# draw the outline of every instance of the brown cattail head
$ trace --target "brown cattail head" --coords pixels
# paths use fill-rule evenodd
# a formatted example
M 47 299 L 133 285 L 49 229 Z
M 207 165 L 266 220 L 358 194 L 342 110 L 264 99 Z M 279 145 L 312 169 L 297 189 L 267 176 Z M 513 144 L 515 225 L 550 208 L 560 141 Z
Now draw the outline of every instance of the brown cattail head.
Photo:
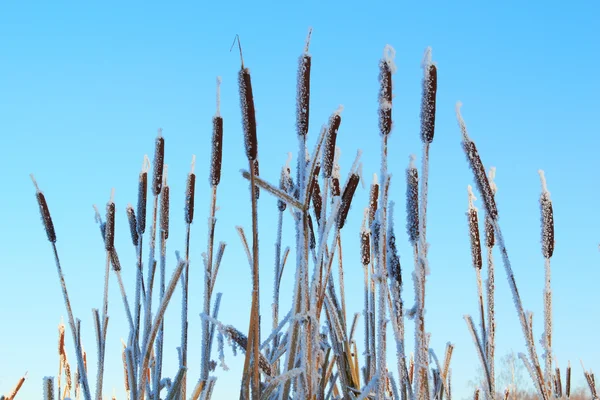
M 30 176 L 36 189 L 36 196 L 38 203 L 42 219 L 49 242 L 56 243 L 56 235 L 52 219 L 50 215 L 49 209 L 44 195 L 40 190 L 34 177 L 32 173 Z
M 373 223 L 378 206 L 379 188 L 377 174 L 373 174 L 373 180 L 370 188 L 369 205 L 369 226 Z
M 413 245 L 417 243 L 419 239 L 419 221 L 418 180 L 418 171 L 414 164 L 414 154 L 410 159 L 410 164 L 406 171 L 407 186 L 406 193 L 407 223 L 407 231 L 410 241 Z
M 387 135 L 391 132 L 392 124 L 392 75 L 395 71 L 394 59 L 395 55 L 395 50 L 390 45 L 386 45 L 384 49 L 384 55 L 379 64 L 379 81 L 380 85 L 379 96 L 379 128 L 382 135 Z
M 324 145 L 323 160 L 323 176 L 327 178 L 331 177 L 334 165 L 334 160 L 335 156 L 337 135 L 341 122 L 341 113 L 344 107 L 340 106 L 330 117 L 327 129 L 327 133 Z
M 222 151 L 223 129 L 223 118 L 219 116 L 214 116 L 213 121 L 212 153 L 210 171 L 210 175 L 209 179 L 211 186 L 216 186 L 219 184 L 221 175 Z
M 332 177 L 331 180 L 331 189 L 332 195 L 333 197 L 340 196 L 341 194 L 341 190 L 340 186 L 339 177 Z
M 54 378 L 49 376 L 47 376 L 43 378 L 43 399 L 46 400 L 54 400 Z
M 123 343 L 122 358 L 124 374 L 124 383 L 125 391 L 129 393 L 130 388 L 129 383 L 129 378 L 127 365 L 126 354 L 126 347 Z
M 486 216 L 485 221 L 485 231 L 486 247 L 489 248 L 493 248 L 495 244 L 495 237 L 494 228 L 490 220 L 491 219 Z
M 62 361 L 66 358 L 65 341 L 65 326 L 63 322 L 62 323 L 62 319 L 58 326 L 59 333 L 58 350 L 59 356 Z
M 337 228 L 341 230 L 343 227 L 349 211 L 354 194 L 359 182 L 359 175 L 355 173 L 352 173 L 347 184 L 344 189 L 342 197 L 341 202 L 337 223 Z
M 256 159 L 254 159 L 252 163 L 253 165 L 253 172 L 255 177 L 256 177 L 260 176 L 259 161 L 257 157 Z M 254 195 L 257 200 L 259 199 L 260 195 L 260 190 L 256 185 L 253 189 Z
M 456 106 L 456 112 L 458 121 L 463 137 L 463 149 L 474 175 L 478 190 L 483 199 L 485 209 L 489 217 L 494 221 L 498 219 L 498 213 L 493 192 L 482 162 L 479 155 L 475 144 L 469 137 L 464 121 L 460 112 L 460 108 L 462 104 L 459 101 Z
M 117 252 L 113 248 L 110 252 L 110 257 L 111 263 L 113 267 L 113 270 L 117 272 L 120 271 L 121 271 L 121 267 L 120 260 L 119 260 Z
M 242 113 L 242 120 L 245 142 L 245 147 L 247 158 L 250 160 L 254 160 L 257 155 L 257 137 L 256 126 L 255 111 L 251 79 L 249 69 L 241 67 L 239 74 L 239 83 L 240 101 Z
M 544 171 L 540 170 L 538 172 L 540 176 L 542 187 L 542 193 L 540 197 L 541 221 L 541 230 L 542 252 L 544 258 L 549 259 L 552 257 L 554 249 L 554 229 L 553 208 L 550 194 L 547 189 L 546 181 Z
M 309 126 L 309 119 L 310 83 L 311 61 L 311 56 L 308 52 L 308 48 L 310 43 L 310 39 L 312 28 L 309 28 L 305 49 L 299 60 L 298 75 L 296 106 L 296 115 L 297 133 L 301 136 L 306 136 Z
M 143 165 L 142 170 L 139 176 L 138 194 L 137 215 L 137 231 L 140 236 L 145 232 L 146 224 L 147 193 L 148 170 L 150 165 L 148 157 L 144 155 L 144 161 Z
M 164 238 L 168 240 L 169 232 L 170 196 L 170 189 L 167 183 L 167 165 L 165 165 L 164 177 L 163 182 L 163 187 L 161 195 L 160 214 L 160 229 L 164 234 Z
M 185 222 L 190 225 L 193 221 L 194 213 L 195 183 L 195 179 L 196 177 L 194 173 L 195 161 L 195 154 L 192 158 L 192 162 L 191 171 L 188 175 L 186 187 L 185 206 Z
M 340 171 L 339 160 L 341 152 L 339 147 L 336 146 L 334 159 L 333 166 L 333 170 L 331 176 L 331 197 L 341 196 L 340 175 Z
M 153 192 L 154 196 L 158 196 L 160 194 L 162 187 L 162 177 L 164 165 L 164 139 L 162 136 L 162 129 L 159 129 L 157 137 L 155 143 L 155 151 L 153 167 Z
M 387 238 L 388 240 L 387 246 L 388 262 L 388 271 L 389 277 L 392 283 L 396 286 L 399 291 L 402 286 L 402 280 L 400 259 L 398 253 L 396 245 L 396 240 L 394 232 L 390 231 Z
M 114 188 L 112 191 L 111 198 L 107 204 L 106 209 L 106 214 L 105 237 L 105 247 L 107 251 L 112 251 L 114 248 L 115 221 L 115 205 L 113 200 L 114 194 Z
M 569 360 L 568 365 L 566 371 L 566 388 L 565 393 L 566 391 L 566 397 L 568 398 L 570 397 L 571 381 L 571 367 L 570 362 Z
M 370 262 L 370 239 L 369 234 L 366 230 L 361 230 L 360 237 L 361 242 L 360 246 L 361 254 L 361 261 L 363 265 L 363 266 L 367 266 Z
M 315 215 L 317 220 L 317 224 L 321 225 L 320 224 L 321 215 L 322 209 L 322 195 L 319 183 L 317 177 L 313 177 L 313 181 L 312 202 L 314 210 Z
M 481 270 L 482 266 L 482 260 L 480 238 L 478 220 L 478 215 L 477 210 L 474 206 L 473 201 L 474 203 L 475 198 L 473 194 L 471 186 L 469 184 L 468 188 L 469 202 L 469 206 L 467 214 L 468 218 L 469 230 L 470 241 L 471 245 L 472 261 L 474 267 Z
M 128 204 L 126 210 L 128 220 L 129 224 L 131 237 L 133 245 L 137 247 L 138 245 L 138 239 L 139 239 L 137 231 L 137 226 L 135 212 L 131 204 Z
M 423 88 L 421 110 L 421 138 L 424 143 L 431 143 L 434 137 L 436 104 L 437 82 L 437 66 L 431 62 L 431 48 L 427 47 L 423 62 L 424 75 L 423 84 Z

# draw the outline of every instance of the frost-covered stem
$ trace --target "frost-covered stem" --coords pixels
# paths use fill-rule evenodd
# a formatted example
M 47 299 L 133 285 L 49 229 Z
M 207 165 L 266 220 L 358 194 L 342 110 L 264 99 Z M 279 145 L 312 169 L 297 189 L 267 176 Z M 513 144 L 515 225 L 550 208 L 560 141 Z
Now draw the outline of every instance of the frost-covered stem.
M 135 316 L 135 329 L 130 346 L 132 346 L 134 359 L 138 365 L 134 367 L 135 379 L 137 379 L 137 367 L 139 367 L 140 359 L 140 347 L 139 343 L 140 337 L 141 303 L 141 295 L 144 294 L 143 283 L 142 259 L 143 253 L 142 249 L 143 241 L 143 235 L 140 234 L 137 249 L 136 283 L 135 304 L 134 308 Z
M 487 353 L 487 340 L 485 318 L 485 311 L 484 306 L 483 291 L 481 273 L 481 269 L 475 267 L 476 274 L 478 295 L 478 299 L 480 315 L 481 339 L 484 350 L 484 354 Z M 488 361 L 486 357 L 486 363 Z
M 370 329 L 370 311 L 369 300 L 370 294 L 369 271 L 369 264 L 364 266 L 364 332 L 365 360 L 366 364 L 365 369 L 365 381 L 370 380 L 371 373 L 370 368 L 372 356 L 370 353 L 370 342 L 371 338 Z
M 187 351 L 188 329 L 188 309 L 189 287 L 189 257 L 191 228 L 191 223 L 186 223 L 185 256 L 185 266 L 180 277 L 182 285 L 182 300 L 181 323 L 181 359 L 180 368 L 187 368 Z M 186 376 L 184 376 L 181 386 L 181 398 L 186 399 Z
M 375 257 L 374 246 L 371 246 L 372 252 L 372 260 L 370 266 L 370 281 L 369 288 L 370 290 L 369 295 L 370 299 L 369 304 L 369 313 L 370 335 L 370 350 L 369 352 L 371 357 L 370 362 L 370 377 L 375 376 L 377 367 L 376 356 L 376 324 L 375 301 L 375 281 L 374 277 L 375 273 Z M 371 234 L 373 242 L 375 239 L 374 235 Z
M 151 326 L 152 317 L 151 313 L 153 281 L 156 265 L 154 257 L 155 257 L 157 223 L 158 203 L 158 195 L 155 195 L 153 205 L 153 213 L 149 251 L 148 267 L 147 274 L 148 272 L 146 288 L 145 308 L 144 325 L 143 346 L 145 347 Z
M 156 365 L 154 382 L 155 388 L 154 396 L 155 400 L 159 400 L 161 388 L 160 386 L 162 371 L 163 350 L 164 340 L 164 321 L 162 321 L 158 333 L 156 347 Z M 166 280 L 165 271 L 166 273 L 166 242 L 167 240 L 165 232 L 161 230 L 160 235 L 161 240 L 160 251 L 160 285 L 159 289 L 160 301 L 162 301 L 164 297 Z
M 485 377 L 485 381 L 486 385 L 484 387 L 485 398 L 490 400 L 494 398 L 491 397 L 490 374 L 489 369 L 486 362 L 485 357 L 485 350 L 482 342 L 478 336 L 476 330 L 475 325 L 470 315 L 465 315 L 464 318 L 466 322 L 477 350 L 477 353 L 480 359 L 481 364 L 484 369 Z
M 84 366 L 83 356 L 82 352 L 81 345 L 78 339 L 75 322 L 72 311 L 62 268 L 57 250 L 56 243 L 52 242 L 52 245 L 57 271 L 61 285 L 66 309 L 72 334 L 77 358 L 78 368 L 79 369 L 83 388 L 83 395 L 86 400 L 91 400 L 91 395 L 88 382 L 87 371 Z
M 533 337 L 530 330 L 530 326 L 528 323 L 516 283 L 516 282 L 503 237 L 499 224 L 497 220 L 492 220 L 498 245 L 500 249 L 510 288 L 513 296 L 513 300 L 520 320 L 523 333 L 526 340 L 526 346 L 528 350 L 530 360 L 534 365 L 534 369 L 536 373 L 537 382 L 536 383 L 543 399 L 547 399 L 545 391 L 544 377 L 540 372 L 541 370 L 535 347 L 529 338 Z
M 550 258 L 545 258 L 545 280 L 544 303 L 544 334 L 545 366 L 545 372 L 547 389 L 551 394 L 552 374 L 552 303 L 551 280 L 551 263 Z
M 279 309 L 280 277 L 282 265 L 281 254 L 282 237 L 283 217 L 283 211 L 279 211 L 277 230 L 277 237 L 275 245 L 275 260 L 273 293 L 272 316 L 272 326 L 273 330 L 277 329 L 279 322 Z M 274 363 L 273 367 L 277 375 L 279 372 L 279 359 Z M 273 348 L 276 349 L 278 345 L 278 336 L 275 336 L 273 342 Z
M 415 370 L 417 375 L 415 390 L 417 394 L 417 399 L 429 399 L 429 394 L 424 390 L 428 385 L 427 379 L 428 363 L 428 349 L 425 342 L 425 334 L 426 335 L 424 319 L 425 305 L 425 295 L 426 277 L 428 266 L 426 231 L 427 204 L 428 194 L 429 156 L 429 142 L 424 142 L 423 147 L 420 196 L 419 225 L 419 260 L 418 264 L 419 298 L 416 311 L 417 336 L 416 343 Z
M 99 355 L 97 376 L 96 385 L 96 396 L 97 400 L 102 400 L 103 372 L 104 374 L 105 345 L 105 341 L 101 338 L 106 337 L 106 332 L 107 326 L 106 326 L 108 306 L 108 289 L 110 266 L 110 251 L 106 250 L 106 254 L 104 287 L 103 304 L 102 325 L 101 334 L 99 334 L 99 350 L 98 348 Z
M 215 218 L 217 191 L 217 185 L 212 185 L 211 198 L 208 225 L 208 235 L 207 254 L 204 275 L 204 291 L 203 312 L 208 316 L 210 312 L 211 294 L 212 269 L 214 244 L 214 232 L 216 220 Z M 209 324 L 207 320 L 203 320 L 202 325 L 201 365 L 201 380 L 205 381 L 208 379 L 209 369 L 209 361 L 210 361 L 208 344 L 209 340 Z
M 130 311 L 129 303 L 124 285 L 120 271 L 115 271 L 115 272 L 120 290 L 125 309 L 128 322 L 130 327 L 130 331 L 133 332 L 134 328 L 133 318 L 131 314 L 131 309 Z
M 260 338 L 259 289 L 259 265 L 258 228 L 257 205 L 257 200 L 254 191 L 259 189 L 255 187 L 254 180 L 255 175 L 252 159 L 249 162 L 249 168 L 251 180 L 250 191 L 252 210 L 252 229 L 253 237 L 252 254 L 253 258 L 252 275 L 253 282 L 252 299 L 252 314 L 250 324 L 249 332 L 252 336 L 252 340 L 249 339 L 248 345 L 252 344 L 252 351 L 247 351 L 248 354 L 252 353 L 253 357 L 252 369 L 253 373 L 251 381 L 252 395 L 252 399 L 256 400 L 260 399 L 259 353 Z
M 377 357 L 376 356 L 377 364 L 378 390 L 377 389 L 378 398 L 385 399 L 386 380 L 383 378 L 387 375 L 386 360 L 385 333 L 387 286 L 387 231 L 386 227 L 387 221 L 387 193 L 389 185 L 389 178 L 387 174 L 387 154 L 388 150 L 387 143 L 388 135 L 382 135 L 381 166 L 381 176 L 380 187 L 382 192 L 379 201 L 379 211 L 378 216 L 380 225 L 379 240 L 378 269 L 377 273 L 378 293 L 378 329 L 377 336 L 378 340 Z
M 344 280 L 343 264 L 342 251 L 341 236 L 338 236 L 337 240 L 338 252 L 338 263 L 339 277 L 340 295 L 340 299 L 342 310 L 342 315 L 345 326 L 346 323 L 346 316 L 347 318 L 346 309 L 345 299 Z
M 487 247 L 488 278 L 487 285 L 487 307 L 488 312 L 487 337 L 486 358 L 488 362 L 488 366 L 490 371 L 491 389 L 492 394 L 495 395 L 495 363 L 494 359 L 495 347 L 495 328 L 496 330 L 494 299 L 494 293 L 495 289 L 494 276 L 493 247 Z

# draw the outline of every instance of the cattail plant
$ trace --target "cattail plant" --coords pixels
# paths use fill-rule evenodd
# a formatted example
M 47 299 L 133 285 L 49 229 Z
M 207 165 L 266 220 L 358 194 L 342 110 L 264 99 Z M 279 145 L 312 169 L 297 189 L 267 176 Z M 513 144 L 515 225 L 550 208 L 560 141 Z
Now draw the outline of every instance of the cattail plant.
M 546 183 L 544 171 L 538 170 L 542 187 L 542 192 L 540 197 L 541 221 L 541 232 L 542 254 L 545 260 L 545 273 L 544 306 L 544 336 L 543 340 L 545 364 L 545 377 L 547 386 L 552 384 L 552 302 L 551 279 L 551 260 L 554 250 L 554 222 L 552 201 Z M 546 390 L 551 391 L 551 386 Z
M 76 352 L 78 364 L 78 368 L 81 372 L 81 377 L 84 396 L 85 400 L 91 400 L 91 395 L 88 383 L 87 374 L 84 365 L 84 361 L 79 339 L 77 333 L 75 322 L 73 315 L 66 285 L 56 245 L 57 238 L 47 202 L 45 196 L 39 188 L 32 173 L 31 178 L 36 190 L 36 197 L 47 237 L 52 246 L 54 254 L 56 267 L 62 290 L 70 327 Z M 50 379 L 50 389 L 46 398 L 53 398 L 53 381 Z M 46 383 L 44 387 L 46 391 Z
M 491 393 L 496 393 L 495 378 L 495 333 L 496 329 L 495 310 L 495 277 L 493 253 L 493 248 L 495 244 L 495 238 L 494 227 L 490 218 L 486 212 L 485 217 L 484 233 L 485 235 L 485 244 L 487 251 L 487 331 L 485 336 L 486 342 L 486 357 L 490 374 Z M 495 168 L 491 167 L 488 175 L 488 179 L 492 193 L 495 196 L 497 188 L 494 182 L 495 174 Z
M 244 374 L 242 392 L 247 393 L 247 385 L 251 380 L 252 394 L 252 400 L 260 398 L 260 378 L 258 365 L 260 336 L 259 315 L 259 281 L 257 203 L 256 191 L 259 189 L 254 185 L 255 177 L 255 166 L 254 161 L 257 157 L 258 149 L 255 110 L 251 78 L 249 69 L 244 66 L 241 44 L 238 35 L 237 40 L 240 53 L 241 67 L 238 76 L 241 112 L 246 155 L 249 163 L 249 170 L 251 179 L 250 186 L 250 191 L 252 202 L 252 230 L 253 234 L 252 257 L 252 272 L 253 282 L 251 314 L 248 339 L 252 346 L 252 351 L 247 351 L 243 371 L 249 371 L 251 354 L 253 358 L 252 379 L 246 379 L 246 372 Z
M 307 136 L 309 125 L 309 113 L 310 109 L 309 105 L 310 101 L 310 78 L 312 59 L 311 55 L 308 53 L 312 28 L 309 28 L 304 51 L 299 59 L 298 76 L 296 114 L 296 124 L 298 136 Z

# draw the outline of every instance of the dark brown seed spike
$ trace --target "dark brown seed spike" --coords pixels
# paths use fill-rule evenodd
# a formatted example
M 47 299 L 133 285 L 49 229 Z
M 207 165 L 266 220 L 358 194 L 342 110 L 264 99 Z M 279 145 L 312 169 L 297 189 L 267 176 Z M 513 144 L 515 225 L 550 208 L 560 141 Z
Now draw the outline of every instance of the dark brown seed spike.
M 396 284 L 399 290 L 402 286 L 402 280 L 400 259 L 398 255 L 396 244 L 396 240 L 395 236 L 392 231 L 392 233 L 388 235 L 388 271 L 390 279 Z
M 297 134 L 304 137 L 308 133 L 309 125 L 310 82 L 311 62 L 311 56 L 305 53 L 300 57 L 299 62 L 298 74 L 297 95 L 296 115 L 297 121 Z
M 486 243 L 486 247 L 491 248 L 495 245 L 495 237 L 494 228 L 489 218 L 486 215 L 485 222 L 485 229 Z
M 431 143 L 434 137 L 435 125 L 436 102 L 437 84 L 437 68 L 433 63 L 427 67 L 423 84 L 422 106 L 421 111 L 421 137 L 423 142 Z
M 471 140 L 463 141 L 464 150 L 473 172 L 478 189 L 482 197 L 488 215 L 494 220 L 498 220 L 498 213 L 493 193 L 483 165 L 477 150 L 475 143 Z
M 378 183 L 374 181 L 371 185 L 370 191 L 369 202 L 369 224 L 370 226 L 375 218 L 375 215 L 377 211 L 378 205 L 379 189 L 379 185 Z
M 112 251 L 114 248 L 115 221 L 115 203 L 111 200 L 106 207 L 106 215 L 105 238 L 105 247 L 107 251 Z
M 316 177 L 315 176 L 313 184 L 314 186 L 312 194 L 312 201 L 315 214 L 317 220 L 317 224 L 320 225 L 320 221 L 322 209 L 322 195 L 319 183 Z
M 366 231 L 362 231 L 360 235 L 361 241 L 361 260 L 364 267 L 370 263 L 370 239 L 369 235 Z
M 260 175 L 259 162 L 258 158 L 257 158 L 253 160 L 253 168 L 254 176 L 259 177 Z M 256 186 L 255 185 L 254 190 L 255 198 L 258 200 L 260 196 L 260 189 Z
M 114 271 L 121 271 L 121 265 L 118 256 L 117 252 L 114 249 L 110 251 L 110 257 L 112 266 Z
M 195 183 L 195 179 L 196 177 L 194 173 L 189 173 L 188 175 L 186 187 L 185 210 L 185 222 L 190 225 L 193 222 L 194 212 Z
M 339 212 L 338 221 L 338 229 L 342 229 L 345 223 L 351 204 L 354 194 L 359 182 L 359 176 L 356 174 L 352 174 L 344 190 L 342 197 L 341 204 Z
M 257 139 L 256 126 L 255 111 L 252 87 L 250 73 L 247 68 L 242 68 L 239 73 L 239 87 L 242 116 L 242 122 L 244 134 L 246 155 L 249 160 L 253 160 L 256 159 L 257 153 Z
M 215 116 L 213 119 L 213 126 L 212 149 L 211 165 L 210 170 L 210 179 L 209 179 L 211 186 L 217 186 L 220 182 L 221 173 L 222 153 L 223 129 L 223 118 L 219 116 Z
M 391 132 L 392 120 L 392 78 L 391 76 L 392 72 L 389 64 L 387 60 L 381 59 L 379 65 L 380 70 L 379 75 L 380 88 L 379 93 L 379 128 L 382 135 L 387 135 Z
M 164 139 L 162 136 L 162 130 L 159 130 L 159 134 L 155 142 L 155 151 L 153 167 L 153 192 L 154 196 L 158 196 L 161 192 L 163 180 L 164 158 L 164 148 L 165 144 Z
M 283 192 L 288 193 L 290 183 L 286 173 L 285 167 L 284 169 L 283 167 L 281 171 L 279 187 Z M 285 211 L 287 204 L 281 200 L 278 200 L 278 208 L 281 212 Z
M 470 239 L 471 245 L 472 258 L 472 262 L 474 267 L 481 270 L 482 266 L 482 261 L 480 239 L 478 223 L 478 217 L 477 212 L 474 208 L 470 208 L 467 214 L 468 218 Z
M 129 224 L 131 237 L 133 245 L 137 247 L 139 238 L 138 236 L 136 219 L 135 212 L 132 206 L 128 204 L 126 211 Z
M 553 209 L 552 202 L 550 198 L 548 192 L 542 194 L 540 200 L 542 219 L 542 253 L 544 257 L 548 259 L 553 256 L 554 246 L 554 228 Z
M 332 187 L 331 186 L 332 195 L 333 197 L 340 196 L 341 194 L 341 190 L 339 180 L 340 179 L 336 177 L 332 177 L 331 179 L 331 183 Z
M 38 190 L 36 194 L 37 199 L 42 219 L 49 242 L 56 243 L 56 236 L 54 226 L 44 194 Z
M 164 233 L 165 239 L 168 239 L 169 233 L 169 217 L 170 209 L 169 211 L 170 205 L 170 189 L 168 185 L 164 185 L 161 196 L 161 205 L 160 224 L 160 228 Z
M 137 229 L 140 236 L 145 232 L 146 224 L 146 218 L 147 196 L 147 172 L 141 172 L 139 177 L 138 194 L 137 217 Z
M 406 171 L 407 181 L 407 190 L 406 194 L 407 198 L 407 232 L 409 236 L 409 239 L 412 244 L 416 244 L 419 239 L 419 212 L 418 189 L 418 169 L 411 165 Z
M 336 143 L 337 135 L 341 122 L 341 117 L 338 110 L 330 118 L 326 137 L 324 146 L 323 161 L 323 176 L 327 178 L 331 177 L 333 169 Z

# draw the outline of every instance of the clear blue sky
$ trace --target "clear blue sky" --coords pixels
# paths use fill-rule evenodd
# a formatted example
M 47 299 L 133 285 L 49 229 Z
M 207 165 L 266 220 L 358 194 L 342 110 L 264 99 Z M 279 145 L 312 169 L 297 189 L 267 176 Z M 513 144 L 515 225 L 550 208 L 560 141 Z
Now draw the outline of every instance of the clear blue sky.
M 572 361 L 576 383 L 582 382 L 579 359 L 599 371 L 600 349 L 597 341 L 600 221 L 598 210 L 599 131 L 597 127 L 599 80 L 595 71 L 600 61 L 598 2 L 514 1 L 498 3 L 466 2 L 288 3 L 259 4 L 226 2 L 198 5 L 193 3 L 103 2 L 101 6 L 78 2 L 2 3 L 0 7 L 0 125 L 3 132 L 0 165 L 5 172 L 0 207 L 0 233 L 2 300 L 0 304 L 0 392 L 7 392 L 25 370 L 30 372 L 20 398 L 39 398 L 43 376 L 57 373 L 57 324 L 65 312 L 50 248 L 41 225 L 29 173 L 35 173 L 51 207 L 74 311 L 83 321 L 83 340 L 93 369 L 96 360 L 91 309 L 101 307 L 104 264 L 104 253 L 91 204 L 105 205 L 114 186 L 117 209 L 117 242 L 127 287 L 133 288 L 134 251 L 130 244 L 125 216 L 125 204 L 136 201 L 136 182 L 144 154 L 152 154 L 156 128 L 163 127 L 172 196 L 172 233 L 169 241 L 170 269 L 174 264 L 173 250 L 184 250 L 183 191 L 192 153 L 198 157 L 196 219 L 192 229 L 189 382 L 195 382 L 199 373 L 201 292 L 200 255 L 205 250 L 211 120 L 215 105 L 215 76 L 222 75 L 222 112 L 225 127 L 223 177 L 219 189 L 217 239 L 228 243 L 217 286 L 224 294 L 220 319 L 247 330 L 251 287 L 249 270 L 234 226 L 250 227 L 248 186 L 237 171 L 247 167 L 244 155 L 237 88 L 238 54 L 228 51 L 236 33 L 241 36 L 246 64 L 251 69 L 257 113 L 261 175 L 275 182 L 288 151 L 296 151 L 294 123 L 297 60 L 309 25 L 314 28 L 310 51 L 313 55 L 310 148 L 321 125 L 340 103 L 345 107 L 338 142 L 342 148 L 342 167 L 345 175 L 357 149 L 362 149 L 366 181 L 379 169 L 379 138 L 377 130 L 378 61 L 386 44 L 395 46 L 398 70 L 394 78 L 394 127 L 390 141 L 391 198 L 397 202 L 397 230 L 405 281 L 410 283 L 411 252 L 404 229 L 404 172 L 409 154 L 421 152 L 418 130 L 423 50 L 431 45 L 439 73 L 437 128 L 431 151 L 429 233 L 431 274 L 428 281 L 427 324 L 433 348 L 440 354 L 448 340 L 456 345 L 452 366 L 455 398 L 468 394 L 467 381 L 473 377 L 479 362 L 462 316 L 476 313 L 476 290 L 466 226 L 467 186 L 473 182 L 460 146 L 460 135 L 454 115 L 455 101 L 464 101 L 463 114 L 486 166 L 496 166 L 500 217 L 525 307 L 533 311 L 536 337 L 542 336 L 543 261 L 540 246 L 537 169 L 544 168 L 554 203 L 557 245 L 553 262 L 554 314 L 554 349 L 561 367 Z M 359 189 L 343 237 L 349 313 L 362 309 L 362 270 L 357 259 L 358 230 L 368 191 Z M 115 278 L 111 276 L 106 384 L 106 397 L 115 389 L 123 399 L 120 339 L 128 333 Z M 265 333 L 269 327 L 276 201 L 264 193 L 260 200 L 262 307 Z M 502 267 L 497 264 L 497 355 L 525 348 Z M 167 314 L 166 374 L 176 374 L 180 296 L 178 291 Z M 215 399 L 236 397 L 243 359 L 227 350 L 228 372 L 219 371 Z M 290 306 L 292 267 L 285 272 L 282 307 Z M 404 299 L 412 303 L 411 285 L 406 286 Z M 293 235 L 288 229 L 284 244 L 293 245 Z

